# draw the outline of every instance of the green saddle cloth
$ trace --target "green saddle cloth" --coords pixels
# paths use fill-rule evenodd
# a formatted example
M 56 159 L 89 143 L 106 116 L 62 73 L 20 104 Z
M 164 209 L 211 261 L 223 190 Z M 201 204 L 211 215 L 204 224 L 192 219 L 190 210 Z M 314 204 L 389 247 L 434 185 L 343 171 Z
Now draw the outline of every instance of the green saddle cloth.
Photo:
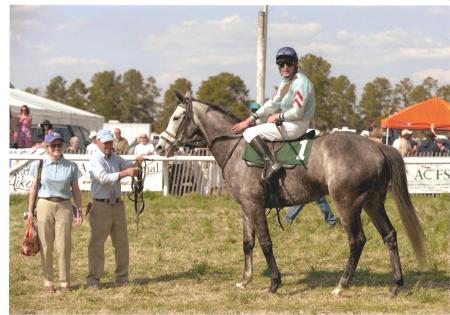
M 284 166 L 290 167 L 288 166 L 302 165 L 307 166 L 313 142 L 313 139 L 306 139 L 301 141 L 295 140 L 282 142 L 278 148 L 275 148 L 275 154 L 278 161 Z M 243 159 L 252 164 L 255 164 L 259 166 L 264 166 L 264 161 L 248 143 L 246 143 L 245 148 L 243 155 Z M 271 147 L 270 143 L 268 147 Z

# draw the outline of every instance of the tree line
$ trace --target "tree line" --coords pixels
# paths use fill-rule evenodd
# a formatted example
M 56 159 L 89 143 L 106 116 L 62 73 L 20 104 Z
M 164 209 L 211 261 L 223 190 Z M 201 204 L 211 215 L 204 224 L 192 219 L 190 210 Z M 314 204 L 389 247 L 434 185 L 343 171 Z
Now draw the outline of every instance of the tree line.
M 76 79 L 69 85 L 62 76 L 55 76 L 45 88 L 44 97 L 104 116 L 106 121 L 115 119 L 124 122 L 150 122 L 155 133 L 163 131 L 171 114 L 175 109 L 177 101 L 173 91 L 178 90 L 182 92 L 191 91 L 196 98 L 224 106 L 238 117 L 243 119 L 249 114 L 248 105 L 253 101 L 249 96 L 249 91 L 244 82 L 239 76 L 226 72 L 220 73 L 202 81 L 196 93 L 192 92 L 192 84 L 188 78 L 177 78 L 163 94 L 162 102 L 158 100 L 161 95 L 161 89 L 157 87 L 155 78 L 151 76 L 146 79 L 137 69 L 132 69 L 117 75 L 115 71 L 104 71 L 93 74 L 89 87 L 81 79 Z M 355 85 L 344 74 L 336 77 L 331 76 L 331 64 L 320 56 L 309 54 L 299 60 L 300 69 L 310 78 L 314 85 L 317 105 L 314 121 L 315 127 L 324 130 L 345 126 L 359 130 L 365 129 L 369 121 L 373 120 L 379 123 L 381 119 L 407 106 L 427 99 L 434 96 L 439 96 L 450 102 L 450 85 L 439 85 L 437 80 L 427 76 L 420 85 L 414 85 L 411 79 L 405 78 L 394 85 L 385 77 L 378 77 L 364 85 L 360 101 L 356 101 Z M 39 89 L 28 87 L 25 91 L 39 95 Z

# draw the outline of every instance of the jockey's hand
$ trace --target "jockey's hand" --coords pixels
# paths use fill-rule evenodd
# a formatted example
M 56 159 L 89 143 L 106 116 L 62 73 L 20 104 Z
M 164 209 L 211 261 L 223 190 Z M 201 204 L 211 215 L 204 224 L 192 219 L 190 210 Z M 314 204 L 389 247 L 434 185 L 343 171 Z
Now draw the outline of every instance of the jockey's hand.
M 145 155 L 143 154 L 139 155 L 138 154 L 135 158 L 135 161 L 139 162 L 143 162 L 145 158 Z
M 232 131 L 236 133 L 237 134 L 243 131 L 249 127 L 250 127 L 253 121 L 253 119 L 254 118 L 250 117 L 245 120 L 232 126 Z
M 267 122 L 268 123 L 276 123 L 279 119 L 280 116 L 277 112 L 276 114 L 273 114 L 268 117 Z

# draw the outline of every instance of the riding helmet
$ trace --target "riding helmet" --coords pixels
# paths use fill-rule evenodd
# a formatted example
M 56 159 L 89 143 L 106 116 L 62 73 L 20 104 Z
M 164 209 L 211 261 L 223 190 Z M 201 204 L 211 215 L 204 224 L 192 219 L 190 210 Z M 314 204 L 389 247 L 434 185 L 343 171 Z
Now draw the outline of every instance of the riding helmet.
M 279 64 L 280 62 L 284 62 L 288 61 L 293 62 L 296 64 L 298 63 L 298 57 L 296 52 L 293 48 L 289 47 L 283 47 L 279 49 L 276 55 L 276 64 Z

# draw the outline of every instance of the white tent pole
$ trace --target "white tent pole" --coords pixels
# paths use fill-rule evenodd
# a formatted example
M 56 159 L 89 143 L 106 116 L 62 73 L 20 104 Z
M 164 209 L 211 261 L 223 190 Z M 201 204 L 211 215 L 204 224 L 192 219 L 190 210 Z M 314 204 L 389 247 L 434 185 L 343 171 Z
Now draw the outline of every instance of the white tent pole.
M 386 138 L 386 144 L 388 144 L 389 132 L 389 128 L 387 125 Z

